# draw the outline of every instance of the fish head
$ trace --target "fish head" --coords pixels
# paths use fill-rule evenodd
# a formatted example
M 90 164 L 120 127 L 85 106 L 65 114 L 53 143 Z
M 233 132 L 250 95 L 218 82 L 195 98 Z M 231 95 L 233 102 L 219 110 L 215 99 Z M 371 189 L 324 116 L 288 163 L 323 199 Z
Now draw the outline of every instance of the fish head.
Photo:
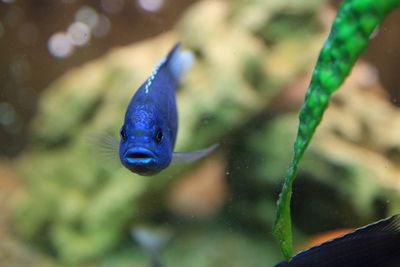
M 122 164 L 131 171 L 140 175 L 148 176 L 157 174 L 164 169 L 170 164 L 172 157 L 173 144 L 171 140 L 171 135 L 166 126 L 161 123 L 149 125 L 133 124 L 125 123 L 121 129 L 120 133 L 121 137 L 119 148 L 119 156 Z

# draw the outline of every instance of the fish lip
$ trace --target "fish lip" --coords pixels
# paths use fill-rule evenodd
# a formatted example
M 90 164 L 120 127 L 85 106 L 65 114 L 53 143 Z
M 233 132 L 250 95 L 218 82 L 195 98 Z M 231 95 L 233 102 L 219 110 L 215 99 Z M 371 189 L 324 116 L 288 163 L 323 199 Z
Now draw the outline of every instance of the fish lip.
M 156 162 L 155 161 L 155 155 L 151 150 L 141 147 L 137 147 L 129 149 L 124 153 L 124 158 L 127 163 L 137 165 L 145 165 Z

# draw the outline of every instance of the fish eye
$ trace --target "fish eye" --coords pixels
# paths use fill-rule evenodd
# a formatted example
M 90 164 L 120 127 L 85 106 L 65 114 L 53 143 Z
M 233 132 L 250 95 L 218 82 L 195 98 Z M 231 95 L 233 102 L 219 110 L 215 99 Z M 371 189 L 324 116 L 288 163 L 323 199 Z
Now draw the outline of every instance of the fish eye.
M 159 129 L 156 131 L 155 140 L 157 143 L 160 143 L 163 137 L 163 134 L 161 129 Z
M 120 136 L 123 141 L 125 141 L 127 137 L 126 134 L 124 127 L 122 127 L 120 131 Z

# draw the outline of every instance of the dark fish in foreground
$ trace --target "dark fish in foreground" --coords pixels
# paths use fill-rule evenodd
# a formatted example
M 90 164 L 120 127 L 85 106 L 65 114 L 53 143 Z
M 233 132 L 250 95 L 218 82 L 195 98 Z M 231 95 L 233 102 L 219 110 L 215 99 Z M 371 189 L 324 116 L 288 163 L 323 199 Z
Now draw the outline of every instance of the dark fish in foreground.
M 340 267 L 374 266 L 385 267 L 389 267 L 400 266 L 400 215 L 396 215 L 362 227 L 342 236 L 315 246 L 300 252 L 292 258 L 290 262 L 283 261 L 274 267 Z
M 133 172 L 142 175 L 154 175 L 166 168 L 172 161 L 177 163 L 181 162 L 185 163 L 194 161 L 208 154 L 219 145 L 215 144 L 207 148 L 196 151 L 188 152 L 173 152 L 178 128 L 178 117 L 176 103 L 176 90 L 183 75 L 192 65 L 194 58 L 192 53 L 188 51 L 181 51 L 179 42 L 169 53 L 155 68 L 148 79 L 144 82 L 134 95 L 130 102 L 125 115 L 124 123 L 120 131 L 119 156 L 121 163 L 127 168 Z

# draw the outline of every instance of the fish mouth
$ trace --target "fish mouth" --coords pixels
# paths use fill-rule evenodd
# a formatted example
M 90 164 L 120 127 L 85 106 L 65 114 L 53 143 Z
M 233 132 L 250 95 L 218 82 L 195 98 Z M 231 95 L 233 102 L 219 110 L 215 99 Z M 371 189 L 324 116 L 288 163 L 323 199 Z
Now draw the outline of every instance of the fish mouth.
M 155 161 L 155 156 L 153 152 L 145 148 L 139 148 L 132 148 L 126 151 L 124 155 L 124 159 L 125 159 L 127 163 L 137 165 L 145 165 L 156 162 Z

